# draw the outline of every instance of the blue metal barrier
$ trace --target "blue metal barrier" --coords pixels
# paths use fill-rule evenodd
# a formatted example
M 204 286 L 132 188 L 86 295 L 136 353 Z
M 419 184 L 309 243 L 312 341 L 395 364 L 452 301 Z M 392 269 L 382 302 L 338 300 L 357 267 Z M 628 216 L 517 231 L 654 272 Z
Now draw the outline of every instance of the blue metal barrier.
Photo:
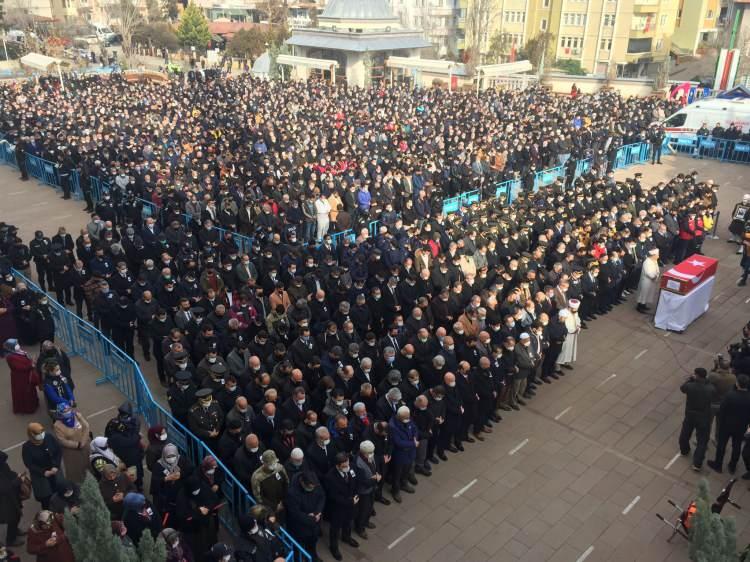
M 373 238 L 377 236 L 381 222 L 380 220 L 373 220 L 375 221 L 371 221 L 368 225 L 368 228 L 369 236 Z
M 51 162 L 27 153 L 26 157 L 27 167 L 29 175 L 50 186 L 60 188 L 60 183 L 55 164 Z
M 632 165 L 648 162 L 650 155 L 651 147 L 650 143 L 643 142 L 621 146 L 623 147 L 619 148 L 615 159 L 614 168 L 619 169 L 626 168 Z
M 160 405 L 154 398 L 137 362 L 118 347 L 91 324 L 79 317 L 47 295 L 51 311 L 54 318 L 56 337 L 63 342 L 69 353 L 79 355 L 105 375 L 99 382 L 111 382 L 133 405 L 149 426 L 162 425 L 166 427 L 171 440 L 197 466 L 207 456 L 213 456 L 220 470 L 224 472 L 226 479 L 222 489 L 226 502 L 219 515 L 222 522 L 230 531 L 236 534 L 238 516 L 246 513 L 256 503 L 245 487 L 207 446 Z M 279 528 L 278 536 L 287 548 L 289 553 L 286 558 L 289 562 L 312 562 L 312 558 L 285 529 Z M 27 284 L 29 290 L 44 293 L 36 284 L 20 272 L 13 270 L 14 276 Z
M 707 158 L 730 162 L 743 163 L 750 163 L 750 142 L 735 140 L 715 138 L 711 136 L 682 135 L 668 136 L 665 140 L 665 145 L 677 153 L 683 154 L 702 159 Z
M 102 198 L 104 194 L 110 191 L 110 183 L 94 176 L 90 176 L 90 186 L 91 196 L 94 204 L 98 203 Z
M 356 239 L 356 233 L 352 229 L 348 229 L 344 231 L 331 234 L 332 247 L 335 248 L 345 239 L 349 240 L 353 243 Z
M 17 168 L 17 164 L 14 145 L 11 145 L 7 140 L 3 139 L 0 143 L 0 162 Z
M 565 177 L 565 166 L 561 165 L 556 167 L 541 171 L 536 173 L 534 183 L 534 192 L 538 191 L 540 187 L 543 187 L 554 183 L 558 178 Z

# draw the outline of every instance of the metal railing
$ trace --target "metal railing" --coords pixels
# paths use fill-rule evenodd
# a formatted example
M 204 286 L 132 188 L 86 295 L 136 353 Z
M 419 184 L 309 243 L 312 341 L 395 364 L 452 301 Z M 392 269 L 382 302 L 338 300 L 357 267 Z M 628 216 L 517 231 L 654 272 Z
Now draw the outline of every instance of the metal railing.
M 729 162 L 746 163 L 750 162 L 750 142 L 735 140 L 715 138 L 711 136 L 683 135 L 669 135 L 665 141 L 665 145 L 676 153 L 688 155 L 697 159 L 709 158 Z
M 650 156 L 651 146 L 647 141 L 623 146 L 619 148 L 614 161 L 614 169 L 622 169 L 634 164 L 646 162 Z M 443 200 L 443 213 L 448 214 L 456 212 L 462 207 L 480 200 L 482 195 L 480 190 L 471 190 Z M 566 162 L 555 167 L 536 172 L 534 177 L 533 190 L 535 192 L 544 187 L 567 175 Z M 497 183 L 494 187 L 494 198 L 505 197 L 506 203 L 510 204 L 516 198 L 518 193 L 523 189 L 523 181 L 519 178 Z M 574 175 L 576 179 L 590 170 L 593 162 L 590 158 L 577 160 Z
M 52 315 L 55 322 L 55 336 L 63 342 L 69 353 L 80 356 L 104 375 L 97 383 L 111 383 L 130 401 L 149 426 L 162 425 L 166 427 L 171 440 L 197 467 L 206 456 L 212 456 L 226 476 L 222 489 L 226 502 L 219 514 L 222 523 L 232 532 L 236 534 L 238 516 L 246 513 L 256 503 L 246 488 L 200 439 L 179 422 L 155 400 L 137 362 L 118 347 L 92 324 L 80 318 L 47 294 Z M 290 562 L 312 562 L 312 558 L 285 529 L 279 528 L 278 536 L 288 550 L 286 560 Z M 21 272 L 13 270 L 14 277 L 26 283 L 30 290 L 43 294 L 41 289 Z

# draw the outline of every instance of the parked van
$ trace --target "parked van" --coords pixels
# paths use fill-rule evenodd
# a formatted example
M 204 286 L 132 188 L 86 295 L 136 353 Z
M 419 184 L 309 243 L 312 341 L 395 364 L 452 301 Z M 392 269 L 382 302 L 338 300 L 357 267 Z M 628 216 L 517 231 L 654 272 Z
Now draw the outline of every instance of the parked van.
M 673 136 L 684 136 L 694 134 L 704 124 L 710 129 L 714 128 L 718 122 L 725 129 L 734 124 L 738 124 L 744 132 L 750 129 L 750 99 L 723 99 L 712 97 L 699 100 L 681 109 L 667 118 L 664 122 L 665 131 Z
M 116 35 L 113 31 L 108 25 L 96 23 L 92 23 L 96 35 L 100 42 L 105 45 L 109 45 L 113 43 L 116 39 Z

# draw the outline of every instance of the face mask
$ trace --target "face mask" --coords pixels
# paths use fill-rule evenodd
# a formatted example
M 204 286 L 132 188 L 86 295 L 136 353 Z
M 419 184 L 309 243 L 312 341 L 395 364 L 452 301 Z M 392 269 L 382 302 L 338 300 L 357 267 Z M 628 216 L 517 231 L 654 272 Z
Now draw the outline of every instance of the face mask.
M 343 406 L 344 402 L 343 400 L 337 400 L 336 399 L 335 404 L 340 407 Z
M 211 475 L 213 475 L 215 473 L 215 469 L 210 469 L 206 471 L 206 474 Z
M 186 369 L 188 365 L 187 362 L 182 362 L 184 363 L 179 363 L 177 364 L 180 369 L 182 370 Z
M 178 458 L 176 455 L 170 455 L 165 457 L 165 461 L 169 464 L 172 465 L 176 463 Z
M 301 405 L 300 406 L 305 404 L 305 399 L 300 399 L 296 401 L 297 405 Z
M 16 352 L 21 351 L 21 346 L 19 344 L 15 344 L 14 349 Z
M 328 439 L 323 441 L 323 445 L 326 446 L 330 445 L 330 439 Z
M 209 363 L 216 363 L 217 359 L 216 357 L 208 357 L 207 359 Z
M 451 388 L 455 387 L 456 383 L 454 382 L 450 382 L 452 383 L 447 383 L 447 386 Z
M 464 331 L 462 330 L 458 330 L 455 332 L 459 335 L 463 335 L 464 333 Z
M 196 490 L 195 490 L 190 493 L 194 496 L 196 496 L 200 493 L 200 489 Z
M 402 420 L 402 423 L 407 424 L 410 422 L 410 418 L 407 418 Z
M 166 441 L 167 437 L 167 434 L 165 433 L 163 433 L 159 435 L 159 440 L 162 441 Z
M 408 359 L 412 359 L 413 357 L 413 355 L 412 354 L 408 354 L 404 356 Z
M 201 405 L 205 408 L 209 407 L 211 403 L 211 400 L 209 399 L 205 400 L 202 400 L 200 401 Z
M 33 436 L 33 439 L 40 442 L 44 440 L 45 436 L 45 432 L 42 432 Z
M 251 453 L 256 453 L 259 449 L 259 447 L 254 447 L 249 449 Z

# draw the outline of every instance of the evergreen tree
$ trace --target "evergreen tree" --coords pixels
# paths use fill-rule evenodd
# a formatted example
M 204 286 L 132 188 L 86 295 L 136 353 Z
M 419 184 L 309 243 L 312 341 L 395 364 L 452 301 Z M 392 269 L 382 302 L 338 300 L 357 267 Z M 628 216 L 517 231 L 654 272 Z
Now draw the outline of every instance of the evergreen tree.
M 699 562 L 697 556 L 704 551 L 707 538 L 710 533 L 710 514 L 711 516 L 708 483 L 706 479 L 700 479 L 698 489 L 698 495 L 696 499 L 696 512 L 693 516 L 691 523 L 690 534 L 689 558 L 695 562 Z
M 190 3 L 183 12 L 177 31 L 177 35 L 181 42 L 184 46 L 193 47 L 197 49 L 204 49 L 208 46 L 211 36 L 209 31 L 208 22 L 201 9 L 196 4 Z
M 150 532 L 144 532 L 138 545 L 138 554 L 141 562 L 163 562 L 166 558 L 166 545 L 163 539 L 154 540 Z
M 735 562 L 738 558 L 737 553 L 736 530 L 736 521 L 732 516 L 723 520 L 724 548 L 723 554 L 725 562 Z
M 81 487 L 81 508 L 74 517 L 68 510 L 65 514 L 65 529 L 77 562 L 138 562 L 133 552 L 126 551 L 118 538 L 113 535 L 110 520 L 110 514 L 101 495 L 97 481 L 88 473 Z

